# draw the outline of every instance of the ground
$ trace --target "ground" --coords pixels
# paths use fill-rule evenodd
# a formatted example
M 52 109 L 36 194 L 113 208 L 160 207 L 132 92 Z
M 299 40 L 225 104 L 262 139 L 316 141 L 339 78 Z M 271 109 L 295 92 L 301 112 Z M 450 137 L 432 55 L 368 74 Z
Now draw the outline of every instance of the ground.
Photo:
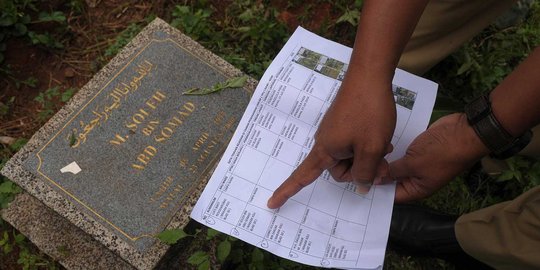
M 271 1 L 249 0 L 207 1 L 156 1 L 80 0 L 62 1 L 14 0 L 0 4 L 0 145 L 0 167 L 27 140 L 80 88 L 128 42 L 139 30 L 156 16 L 161 17 L 250 75 L 259 78 L 268 64 L 298 25 L 349 46 L 353 44 L 355 29 L 362 1 Z M 503 26 L 489 28 L 477 38 L 429 72 L 426 77 L 441 83 L 441 89 L 433 119 L 457 110 L 476 93 L 489 91 L 535 46 L 539 45 L 540 21 L 534 12 L 528 12 L 523 22 L 515 21 Z M 484 177 L 478 181 L 463 181 L 466 177 L 459 178 L 437 195 L 421 203 L 457 214 L 473 210 L 514 196 L 539 183 L 535 172 L 540 171 L 538 164 L 528 159 L 518 158 L 509 161 L 510 169 L 498 179 L 498 183 L 486 184 Z M 189 250 L 194 253 L 201 252 L 216 262 L 216 247 L 225 242 L 233 243 L 225 264 L 228 268 L 240 265 L 246 269 L 283 268 L 308 268 L 289 264 L 270 255 L 221 235 L 211 237 L 213 241 L 205 241 L 206 230 L 197 235 L 196 245 Z M 7 224 L 0 220 L 0 250 L 0 269 L 53 269 L 60 266 L 34 247 Z M 451 265 L 437 260 L 402 257 L 389 251 L 386 263 L 386 269 L 452 269 Z M 0 178 L 0 202 L 3 206 L 19 189 L 13 186 L 4 178 Z M 540 14 L 539 1 L 533 1 L 533 11 Z

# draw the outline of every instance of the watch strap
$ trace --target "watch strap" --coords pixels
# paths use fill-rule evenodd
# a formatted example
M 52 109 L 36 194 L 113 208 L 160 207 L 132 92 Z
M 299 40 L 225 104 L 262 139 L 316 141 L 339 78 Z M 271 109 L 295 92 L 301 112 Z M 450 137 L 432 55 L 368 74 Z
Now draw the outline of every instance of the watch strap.
M 491 156 L 500 159 L 505 159 L 515 154 L 525 147 L 530 141 L 533 133 L 530 130 L 521 136 L 515 138 L 504 129 L 493 113 L 488 95 L 483 95 L 465 106 L 465 111 L 468 121 L 484 144 L 491 150 Z

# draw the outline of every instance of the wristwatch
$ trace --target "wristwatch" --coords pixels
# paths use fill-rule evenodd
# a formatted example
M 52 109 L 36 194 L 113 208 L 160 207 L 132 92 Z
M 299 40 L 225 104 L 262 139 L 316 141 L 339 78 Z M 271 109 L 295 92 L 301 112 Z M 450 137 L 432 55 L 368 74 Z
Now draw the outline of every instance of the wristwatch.
M 528 145 L 532 137 L 532 132 L 529 130 L 520 136 L 518 137 L 514 137 L 505 130 L 492 112 L 491 105 L 488 95 L 482 95 L 465 106 L 465 113 L 467 116 L 468 121 L 484 144 L 486 145 L 491 152 L 489 156 L 499 159 L 506 159 L 516 154 Z

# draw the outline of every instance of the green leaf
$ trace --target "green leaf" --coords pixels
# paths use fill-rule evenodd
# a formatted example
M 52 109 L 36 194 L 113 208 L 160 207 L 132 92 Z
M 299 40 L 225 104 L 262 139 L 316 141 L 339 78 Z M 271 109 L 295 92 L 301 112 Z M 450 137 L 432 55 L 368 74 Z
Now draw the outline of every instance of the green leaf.
M 60 42 L 56 40 L 54 40 L 54 42 L 52 44 L 48 45 L 49 47 L 54 48 L 60 49 L 64 48 L 64 45 Z
M 529 168 L 531 164 L 530 163 L 529 161 L 525 159 L 518 156 L 519 157 L 515 162 L 519 168 Z
M 459 68 L 456 75 L 460 75 L 464 73 L 470 69 L 472 65 L 472 62 L 470 61 L 463 63 Z
M 514 178 L 514 173 L 512 171 L 508 170 L 509 171 L 504 171 L 497 179 L 497 181 L 506 181 L 510 180 Z
M 61 97 L 61 101 L 63 102 L 67 102 L 73 95 L 75 91 L 75 89 L 74 88 L 70 88 L 66 90 L 62 93 Z
M 5 255 L 6 254 L 10 253 L 13 249 L 12 245 L 9 244 L 9 243 L 5 243 L 7 244 L 3 245 L 3 250 Z
M 355 9 L 351 10 L 348 10 L 341 16 L 337 19 L 336 23 L 345 22 L 347 22 L 354 26 L 357 26 L 360 15 L 360 14 L 359 10 Z
M 516 158 L 514 157 L 512 157 L 506 160 L 507 167 L 508 166 L 510 171 L 515 171 L 517 169 L 516 166 L 515 162 Z
M 25 25 L 21 23 L 16 23 L 14 26 L 15 30 L 13 34 L 15 35 L 13 36 L 21 36 L 27 33 L 27 29 L 26 25 Z
M 182 93 L 185 95 L 204 95 L 213 93 L 229 88 L 238 88 L 243 87 L 246 82 L 248 78 L 248 76 L 242 76 L 240 77 L 235 77 L 228 80 L 222 83 L 218 83 L 213 86 L 210 88 L 197 88 L 197 87 L 189 89 Z
M 255 18 L 254 14 L 252 9 L 247 9 L 237 17 L 243 21 L 248 21 Z
M 207 259 L 206 261 L 204 261 L 200 264 L 199 265 L 197 269 L 200 270 L 209 270 L 210 268 L 210 263 Z
M 540 185 L 540 175 L 538 174 L 531 174 L 533 175 L 529 175 L 530 179 L 530 180 L 534 186 Z
M 9 234 L 8 236 L 7 231 L 4 231 L 4 235 L 2 236 L 5 236 L 1 239 L 0 240 L 0 246 L 2 246 L 7 243 L 9 242 Z
M 238 264 L 243 261 L 244 255 L 245 255 L 243 249 L 241 248 L 234 248 L 236 249 L 232 249 L 231 252 L 228 257 L 231 262 L 235 264 Z
M 205 261 L 208 261 L 208 254 L 202 251 L 197 251 L 188 258 L 187 262 L 192 265 L 199 265 Z
M 12 194 L 0 194 L 0 209 L 4 209 L 8 207 L 11 202 L 13 201 L 14 197 L 14 195 Z
M 31 18 L 29 14 L 26 14 L 22 17 L 20 17 L 19 22 L 23 23 L 24 24 L 29 24 L 31 22 Z
M 50 43 L 51 42 L 49 36 L 45 34 L 37 34 L 33 37 L 35 37 L 35 39 L 33 39 L 34 44 L 41 44 L 46 45 Z
M 75 144 L 77 140 L 77 136 L 73 133 L 72 132 L 69 136 L 69 146 L 73 147 Z
M 56 48 L 58 49 L 63 48 L 63 44 L 53 38 L 50 33 L 46 32 L 41 34 L 38 34 L 32 31 L 28 31 L 28 37 L 29 37 L 32 43 L 32 44 L 37 45 L 41 44 L 50 48 Z
M 178 5 L 174 7 L 176 8 L 175 9 L 172 14 L 175 17 L 181 17 L 185 15 L 190 13 L 190 9 L 189 6 L 182 6 Z
M 15 17 L 8 14 L 2 12 L 2 14 L 0 17 L 0 26 L 3 27 L 9 26 L 13 25 L 16 21 L 16 19 Z
M 231 244 L 229 241 L 225 240 L 218 245 L 217 250 L 217 257 L 220 262 L 224 262 L 226 260 L 230 253 L 231 249 Z
M 38 82 L 37 78 L 33 77 L 28 77 L 26 80 L 22 81 L 21 82 L 21 83 L 33 88 L 35 88 L 36 87 Z
M 226 81 L 225 86 L 225 87 L 232 88 L 239 88 L 244 86 L 248 78 L 248 76 L 243 76 L 239 77 L 236 77 Z
M 177 243 L 178 241 L 179 240 L 188 236 L 190 236 L 181 229 L 174 229 L 170 230 L 166 230 L 162 232 L 157 235 L 157 238 L 163 242 L 170 245 Z
M 41 12 L 39 15 L 39 21 L 42 22 L 48 22 L 52 21 L 59 22 L 65 22 L 66 20 L 66 18 L 63 12 L 59 11 L 55 11 L 51 13 Z
M 41 103 L 44 103 L 44 95 L 43 93 L 39 93 L 34 99 L 34 101 Z
M 251 27 L 247 26 L 241 26 L 243 27 L 238 27 L 236 30 L 240 32 L 249 32 L 251 29 Z
M 536 186 L 536 185 L 540 185 L 540 161 L 536 161 L 532 166 L 530 170 L 529 171 L 529 177 L 531 182 Z
M 214 238 L 218 235 L 220 234 L 220 232 L 214 229 L 210 228 L 208 228 L 207 233 L 207 235 L 206 240 L 210 240 Z
M 13 182 L 9 181 L 7 181 L 0 184 L 0 193 L 14 193 L 16 190 L 16 186 Z
M 19 234 L 15 233 L 14 235 L 14 239 L 15 243 L 19 244 L 23 242 L 22 241 L 26 240 L 25 239 L 25 236 L 23 234 Z
M 19 138 L 12 144 L 8 147 L 13 151 L 19 151 L 28 141 L 27 139 L 23 138 Z
M 522 176 L 522 172 L 520 171 L 516 171 L 514 172 L 514 176 L 518 181 L 522 181 L 523 177 Z
M 260 262 L 264 260 L 264 255 L 262 251 L 258 248 L 254 248 L 252 252 L 252 262 Z

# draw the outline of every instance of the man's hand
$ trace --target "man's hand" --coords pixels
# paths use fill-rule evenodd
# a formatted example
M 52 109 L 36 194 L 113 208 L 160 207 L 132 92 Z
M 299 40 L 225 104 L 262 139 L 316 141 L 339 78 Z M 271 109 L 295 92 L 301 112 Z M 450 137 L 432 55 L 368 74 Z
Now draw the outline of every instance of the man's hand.
M 453 114 L 444 117 L 432 124 L 428 130 L 421 134 L 411 143 L 404 157 L 390 164 L 390 175 L 398 181 L 395 198 L 395 202 L 405 202 L 420 199 L 429 196 L 453 179 L 457 175 L 471 166 L 478 160 L 490 152 L 469 124 L 464 114 Z
M 339 181 L 353 181 L 367 192 L 375 177 L 387 176 L 388 164 L 383 157 L 392 150 L 391 137 L 395 128 L 396 110 L 390 83 L 376 83 L 369 79 L 344 81 L 339 93 L 323 119 L 315 137 L 315 143 L 311 151 L 306 158 L 292 174 L 274 193 L 268 202 L 268 208 L 277 208 L 281 206 L 292 196 L 317 179 L 324 170 L 328 169 L 333 177 Z
M 420 17 L 428 1 L 424 0 L 410 0 L 403 6 L 399 0 L 365 0 L 363 7 L 354 47 L 343 84 L 333 104 L 322 121 L 316 136 L 316 142 L 311 152 L 293 173 L 274 193 L 268 203 L 268 208 L 277 208 L 284 204 L 286 200 L 311 183 L 326 169 L 339 181 L 355 181 L 367 191 L 375 176 L 385 176 L 388 166 L 383 157 L 392 149 L 390 142 L 395 127 L 396 111 L 391 89 L 391 83 L 398 60 Z

